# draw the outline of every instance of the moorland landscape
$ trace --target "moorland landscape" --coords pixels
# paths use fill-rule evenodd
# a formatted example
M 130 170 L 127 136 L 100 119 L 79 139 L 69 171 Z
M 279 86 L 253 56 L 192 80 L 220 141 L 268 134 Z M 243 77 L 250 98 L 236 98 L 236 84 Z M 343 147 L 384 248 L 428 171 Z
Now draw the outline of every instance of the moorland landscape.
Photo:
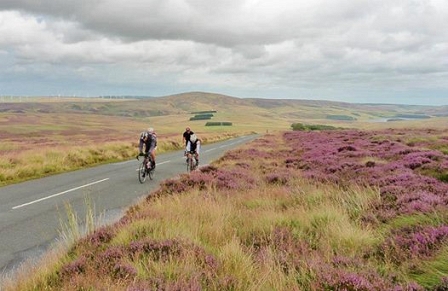
M 118 222 L 97 228 L 44 257 L 38 264 L 33 264 L 11 277 L 3 278 L 3 290 L 319 290 L 448 290 L 448 128 L 448 106 L 418 106 L 387 104 L 354 104 L 328 101 L 244 99 L 202 92 L 194 92 L 157 98 L 89 99 L 43 99 L 1 103 L 0 115 L 1 153 L 1 186 L 66 171 L 129 159 L 135 157 L 138 133 L 150 125 L 158 132 L 161 152 L 182 149 L 181 133 L 188 124 L 208 143 L 250 133 L 260 133 L 260 138 L 191 173 L 163 181 L 158 189 L 138 204 L 132 205 Z M 190 119 L 200 112 L 213 112 L 210 119 Z M 209 121 L 225 122 L 229 125 L 206 125 Z
M 448 106 L 418 106 L 387 104 L 355 104 L 329 101 L 241 98 L 202 92 L 194 92 L 155 98 L 86 98 L 36 97 L 3 99 L 0 108 L 0 137 L 2 141 L 0 148 L 0 186 L 99 164 L 127 159 L 135 155 L 138 135 L 143 130 L 150 126 L 155 128 L 160 140 L 158 151 L 163 152 L 180 148 L 182 143 L 181 134 L 187 124 L 195 129 L 206 143 L 255 132 L 262 133 L 290 130 L 293 123 L 314 124 L 321 124 L 344 128 L 401 128 L 405 126 L 425 128 L 444 127 L 448 118 Z M 208 120 L 190 120 L 198 112 L 214 112 L 212 122 L 230 122 L 232 126 L 206 126 Z M 402 122 L 410 119 L 415 122 Z

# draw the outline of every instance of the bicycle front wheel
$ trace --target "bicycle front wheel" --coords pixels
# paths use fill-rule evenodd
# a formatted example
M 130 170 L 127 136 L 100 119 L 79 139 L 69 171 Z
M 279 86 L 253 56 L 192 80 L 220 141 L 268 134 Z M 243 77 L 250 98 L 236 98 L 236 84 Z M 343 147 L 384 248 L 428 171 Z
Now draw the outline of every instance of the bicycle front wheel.
M 138 171 L 138 178 L 140 183 L 144 183 L 149 175 L 146 172 L 146 168 L 144 163 L 141 163 Z

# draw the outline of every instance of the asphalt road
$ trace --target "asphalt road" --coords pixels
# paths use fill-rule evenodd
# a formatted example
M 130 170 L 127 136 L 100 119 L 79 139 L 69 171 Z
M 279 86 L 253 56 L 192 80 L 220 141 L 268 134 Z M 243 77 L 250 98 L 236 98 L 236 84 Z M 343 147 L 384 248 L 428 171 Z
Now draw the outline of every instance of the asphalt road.
M 68 224 L 66 205 L 70 206 L 81 220 L 86 217 L 86 211 L 94 209 L 97 222 L 101 220 L 105 223 L 110 223 L 120 218 L 128 207 L 134 204 L 154 190 L 158 188 L 160 182 L 186 172 L 186 165 L 182 150 L 169 153 L 157 155 L 157 164 L 154 180 L 148 180 L 143 184 L 139 184 L 137 170 L 139 163 L 136 159 L 75 171 L 4 187 L 0 187 L 0 275 L 7 275 L 14 271 L 26 260 L 34 261 L 47 251 L 49 247 L 61 240 L 62 224 Z M 205 145 L 201 148 L 200 164 L 205 165 L 225 154 L 229 150 L 257 138 L 256 134 L 213 144 Z

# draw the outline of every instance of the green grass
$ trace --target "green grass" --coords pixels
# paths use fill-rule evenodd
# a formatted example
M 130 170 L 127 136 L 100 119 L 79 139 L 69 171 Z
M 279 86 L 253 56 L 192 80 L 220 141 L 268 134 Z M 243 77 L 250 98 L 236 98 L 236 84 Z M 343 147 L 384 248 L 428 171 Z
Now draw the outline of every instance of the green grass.
M 448 255 L 448 247 L 446 247 L 440 251 L 438 256 L 430 260 L 419 262 L 415 265 L 409 267 L 410 278 L 414 280 L 424 287 L 430 289 L 434 286 L 438 286 L 441 282 L 441 278 L 448 278 L 448 266 L 446 262 L 446 259 Z M 448 286 L 448 282 L 444 285 L 445 289 L 439 289 L 444 291 Z

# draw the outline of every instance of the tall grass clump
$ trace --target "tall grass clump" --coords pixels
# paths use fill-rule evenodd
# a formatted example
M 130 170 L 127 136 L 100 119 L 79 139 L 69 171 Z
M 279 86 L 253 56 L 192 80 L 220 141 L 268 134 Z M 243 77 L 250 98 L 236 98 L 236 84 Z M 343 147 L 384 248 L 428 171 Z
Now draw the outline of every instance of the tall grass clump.
M 194 172 L 161 182 L 160 187 L 140 202 L 130 207 L 120 221 L 97 229 L 75 241 L 54 265 L 53 272 L 28 276 L 32 284 L 21 283 L 22 290 L 36 290 L 35 285 L 44 290 L 367 290 L 446 290 L 448 283 L 448 264 L 445 260 L 448 248 L 447 184 L 435 178 L 422 175 L 420 167 L 445 169 L 446 157 L 422 145 L 418 149 L 396 140 L 378 138 L 379 133 L 394 137 L 393 130 L 384 133 L 347 130 L 326 132 L 297 131 L 265 136 L 228 153 L 217 161 Z M 9 284 L 6 291 L 19 290 L 14 284 Z
M 95 208 L 90 198 L 87 195 L 84 199 L 85 211 L 85 217 L 82 219 L 70 204 L 65 204 L 59 219 L 60 223 L 60 238 L 49 247 L 49 251 L 38 258 L 28 260 L 23 263 L 18 270 L 2 277 L 0 281 L 0 290 L 3 290 L 1 286 L 7 290 L 13 286 L 14 290 L 43 290 L 47 289 L 49 285 L 55 284 L 58 280 L 58 276 L 59 270 L 63 265 L 65 261 L 65 255 L 70 248 L 78 241 L 87 235 L 90 234 L 103 223 L 101 220 L 101 215 L 97 215 Z M 33 274 L 31 278 L 28 275 Z

